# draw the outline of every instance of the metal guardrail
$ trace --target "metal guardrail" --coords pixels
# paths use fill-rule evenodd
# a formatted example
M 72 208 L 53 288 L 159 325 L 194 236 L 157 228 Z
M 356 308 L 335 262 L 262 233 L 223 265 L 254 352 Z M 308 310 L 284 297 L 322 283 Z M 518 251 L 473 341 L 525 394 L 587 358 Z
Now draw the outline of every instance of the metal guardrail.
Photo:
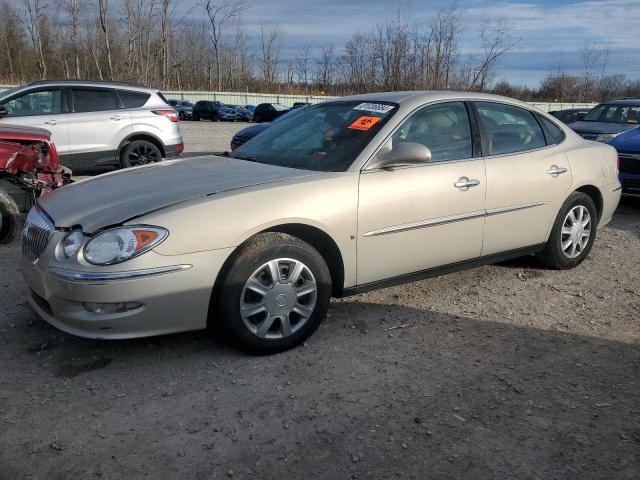
M 237 105 L 257 105 L 261 103 L 280 103 L 286 106 L 293 106 L 295 102 L 315 103 L 338 97 L 328 96 L 304 95 L 293 95 L 241 92 L 194 91 L 188 91 L 168 90 L 163 92 L 164 96 L 169 99 L 176 99 L 194 102 L 201 100 L 219 101 L 226 104 Z M 526 102 L 543 111 L 548 111 L 561 110 L 575 108 L 591 108 L 595 106 L 595 103 L 539 102 Z M 0 85 L 0 92 L 13 87 Z

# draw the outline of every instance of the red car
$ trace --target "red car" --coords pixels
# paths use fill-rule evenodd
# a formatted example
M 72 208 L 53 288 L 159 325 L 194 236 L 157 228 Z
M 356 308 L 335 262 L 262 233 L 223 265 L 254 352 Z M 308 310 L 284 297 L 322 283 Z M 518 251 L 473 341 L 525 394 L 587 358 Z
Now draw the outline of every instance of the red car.
M 20 126 L 4 125 L 0 126 L 0 176 L 29 194 L 32 200 L 68 183 L 71 177 L 71 171 L 61 166 L 55 146 L 51 141 L 51 133 L 44 129 Z M 7 192 L 0 188 L 0 243 L 7 243 L 13 239 L 17 228 L 19 209 L 15 201 Z

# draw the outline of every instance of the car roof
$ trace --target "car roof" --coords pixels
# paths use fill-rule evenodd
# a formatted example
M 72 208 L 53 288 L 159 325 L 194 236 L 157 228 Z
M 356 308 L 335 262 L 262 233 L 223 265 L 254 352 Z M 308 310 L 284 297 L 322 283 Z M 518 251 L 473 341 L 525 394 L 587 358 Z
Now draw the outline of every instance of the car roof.
M 640 106 L 640 99 L 632 98 L 623 98 L 621 99 L 613 99 L 602 102 L 605 104 L 619 105 L 636 106 Z
M 519 106 L 530 110 L 533 108 L 529 104 L 512 98 L 491 94 L 457 91 L 394 91 L 355 95 L 337 98 L 327 101 L 337 101 L 390 102 L 397 103 L 404 106 L 415 107 L 419 106 L 428 102 L 443 100 L 465 100 L 488 101 L 495 101 Z
M 43 80 L 41 81 L 33 82 L 17 88 L 16 91 L 34 87 L 61 86 L 100 87 L 123 88 L 129 90 L 147 93 L 154 93 L 158 91 L 158 89 L 150 88 L 138 83 L 130 82 L 118 82 L 94 80 Z

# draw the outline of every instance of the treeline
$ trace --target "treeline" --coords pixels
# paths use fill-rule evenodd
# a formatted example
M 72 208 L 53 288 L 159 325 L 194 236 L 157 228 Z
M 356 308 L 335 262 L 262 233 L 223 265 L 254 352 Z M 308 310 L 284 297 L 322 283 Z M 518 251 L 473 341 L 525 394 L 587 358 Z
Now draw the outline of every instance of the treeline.
M 177 13 L 178 0 L 23 0 L 19 3 L 0 0 L 0 39 L 3 48 L 0 57 L 0 83 L 17 84 L 40 79 L 73 78 L 134 81 L 164 89 L 189 90 L 246 91 L 337 95 L 372 91 L 410 89 L 455 89 L 497 92 L 526 99 L 566 101 L 595 101 L 607 96 L 640 96 L 640 81 L 628 82 L 623 75 L 607 75 L 608 48 L 592 44 L 581 53 L 585 69 L 584 75 L 572 76 L 561 72 L 551 76 L 537 89 L 514 87 L 505 82 L 495 83 L 500 60 L 518 44 L 509 24 L 502 18 L 479 19 L 477 30 L 478 43 L 473 54 L 461 54 L 460 43 L 463 11 L 454 6 L 437 12 L 429 18 L 409 22 L 398 18 L 379 25 L 369 31 L 354 32 L 346 44 L 301 45 L 295 55 L 284 55 L 282 46 L 285 33 L 277 24 L 261 25 L 259 32 L 251 32 L 242 19 L 246 7 L 242 0 L 201 0 L 188 12 Z

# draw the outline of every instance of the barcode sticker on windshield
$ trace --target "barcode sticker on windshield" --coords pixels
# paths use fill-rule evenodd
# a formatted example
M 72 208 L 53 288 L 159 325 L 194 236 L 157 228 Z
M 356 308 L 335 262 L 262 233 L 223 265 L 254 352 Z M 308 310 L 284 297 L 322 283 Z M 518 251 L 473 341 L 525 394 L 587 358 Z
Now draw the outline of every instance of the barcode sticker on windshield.
M 395 106 L 383 104 L 369 103 L 362 103 L 353 108 L 355 110 L 368 111 L 378 113 L 385 114 L 392 110 Z

